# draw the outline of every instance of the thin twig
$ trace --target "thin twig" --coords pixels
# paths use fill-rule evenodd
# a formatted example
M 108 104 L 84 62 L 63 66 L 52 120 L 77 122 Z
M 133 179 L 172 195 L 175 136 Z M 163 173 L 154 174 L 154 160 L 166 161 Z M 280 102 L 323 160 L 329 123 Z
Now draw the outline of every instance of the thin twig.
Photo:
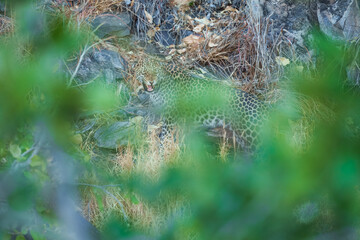
M 99 44 L 101 42 L 97 42 L 91 45 L 92 46 L 87 46 L 87 44 L 86 44 L 82 53 L 80 57 L 77 65 L 74 72 L 73 73 L 69 81 L 68 86 L 71 86 L 72 82 L 76 76 L 78 71 L 80 67 L 84 57 L 87 52 L 92 48 Z
M 23 157 L 29 153 L 34 150 L 34 144 L 32 147 L 20 155 Z
M 32 158 L 36 155 L 37 155 L 41 147 L 42 141 L 42 139 L 41 139 L 36 143 L 34 143 L 33 147 L 32 147 L 20 156 L 24 156 L 28 153 L 32 151 L 32 153 L 25 162 L 14 161 L 11 167 L 11 171 L 14 171 L 18 169 L 19 168 L 25 167 L 30 165 L 31 163 Z

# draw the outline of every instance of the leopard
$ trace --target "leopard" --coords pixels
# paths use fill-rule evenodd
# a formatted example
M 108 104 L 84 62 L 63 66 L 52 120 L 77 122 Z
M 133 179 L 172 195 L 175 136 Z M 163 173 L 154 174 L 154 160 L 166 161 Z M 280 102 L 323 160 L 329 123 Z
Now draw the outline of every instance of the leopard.
M 142 86 L 143 91 L 149 96 L 150 107 L 152 111 L 159 115 L 165 124 L 163 125 L 162 135 L 165 135 L 168 130 L 179 122 L 186 122 L 209 129 L 223 128 L 228 130 L 233 133 L 234 142 L 247 152 L 251 152 L 258 148 L 260 141 L 260 130 L 268 118 L 269 106 L 254 95 L 237 88 L 225 81 L 194 74 L 193 74 L 186 68 L 172 62 L 168 62 L 158 58 L 148 57 L 138 62 L 135 68 L 135 78 Z

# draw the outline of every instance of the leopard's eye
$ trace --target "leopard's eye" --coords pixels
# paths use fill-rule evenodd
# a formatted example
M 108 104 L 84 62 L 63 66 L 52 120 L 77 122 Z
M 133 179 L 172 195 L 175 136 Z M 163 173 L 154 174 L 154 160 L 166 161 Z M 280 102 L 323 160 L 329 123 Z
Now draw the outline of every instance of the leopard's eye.
M 139 75 L 138 74 L 137 79 L 140 83 L 144 83 L 144 76 L 143 75 Z

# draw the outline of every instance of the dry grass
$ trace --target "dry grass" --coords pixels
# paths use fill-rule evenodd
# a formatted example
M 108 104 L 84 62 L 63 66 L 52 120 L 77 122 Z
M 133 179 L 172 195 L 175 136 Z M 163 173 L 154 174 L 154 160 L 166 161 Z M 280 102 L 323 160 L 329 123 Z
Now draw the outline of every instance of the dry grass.
M 69 11 L 76 12 L 80 13 L 81 12 L 89 14 L 87 15 L 95 16 L 105 12 L 109 13 L 119 11 L 121 11 L 122 4 L 123 0 L 94 0 L 82 1 L 76 5 L 74 0 L 67 0 L 68 4 L 64 3 L 64 1 L 62 0 L 57 0 L 53 2 L 53 7 L 57 7 L 59 8 L 66 9 Z
M 0 14 L 0 36 L 10 33 L 14 31 L 14 24 L 12 19 L 6 16 L 1 16 Z
M 175 46 L 170 46 L 167 50 L 168 58 L 175 61 L 183 63 L 183 65 L 192 66 L 196 65 L 203 66 L 207 66 L 220 77 L 232 79 L 234 86 L 257 95 L 261 94 L 274 88 L 273 80 L 280 74 L 273 74 L 279 71 L 279 66 L 274 62 L 275 56 L 278 52 L 276 45 L 281 38 L 275 40 L 269 38 L 270 25 L 268 19 L 260 19 L 253 15 L 254 13 L 247 9 L 237 10 L 233 8 L 228 8 L 228 10 L 218 13 L 214 13 L 214 17 L 209 20 L 205 19 L 193 19 L 186 14 L 178 20 L 178 28 L 191 30 L 195 33 L 183 39 L 182 44 Z
M 159 126 L 155 126 L 149 131 L 147 141 L 147 147 L 145 147 L 138 149 L 138 153 L 135 158 L 136 164 L 134 168 L 134 172 L 138 174 L 146 175 L 150 179 L 154 181 L 158 180 L 163 169 L 175 163 L 179 160 L 180 152 L 179 134 L 178 131 L 174 130 L 163 139 L 160 146 L 159 132 L 160 128 Z
M 88 8 L 92 9 L 92 15 L 98 15 L 102 13 L 110 13 L 118 11 L 122 11 L 122 4 L 123 0 L 92 0 L 88 1 Z
M 119 152 L 115 161 L 115 165 L 118 165 L 121 170 L 121 172 L 126 174 L 126 173 L 130 174 L 132 171 L 134 167 L 134 152 L 133 148 L 129 145 L 124 149 L 119 149 Z
M 180 148 L 181 142 L 180 133 L 174 129 L 163 141 L 160 149 L 159 126 L 150 126 L 148 132 L 141 136 L 144 140 L 142 144 L 135 148 L 129 145 L 119 149 L 115 158 L 111 159 L 111 163 L 107 170 L 113 175 L 128 178 L 135 175 L 140 175 L 152 182 L 156 182 L 160 177 L 163 170 L 179 161 L 181 152 Z M 106 189 L 117 198 L 122 204 L 132 226 L 150 234 L 159 234 L 166 225 L 168 219 L 184 207 L 185 201 L 182 197 L 162 197 L 165 201 L 150 204 L 142 200 L 139 196 L 134 193 L 125 192 L 120 189 L 111 187 Z M 92 188 L 88 188 L 84 190 L 83 205 L 83 213 L 97 228 L 101 229 L 103 225 L 110 216 L 114 215 L 123 216 L 122 208 L 116 200 L 110 195 Z
M 323 104 L 319 101 L 298 93 L 292 92 L 287 89 L 278 89 L 271 92 L 277 97 L 272 97 L 274 102 L 271 104 L 277 105 L 284 111 L 288 111 L 292 112 L 297 117 L 288 120 L 289 127 L 289 132 L 285 133 L 278 133 L 281 134 L 285 134 L 289 136 L 289 140 L 294 151 L 299 152 L 303 152 L 307 150 L 309 146 L 311 146 L 313 139 L 313 135 L 315 128 L 317 122 L 332 122 L 336 119 L 336 114 L 328 107 Z
M 335 114 L 331 109 L 324 105 L 319 101 L 300 95 L 301 96 L 297 96 L 297 100 L 299 105 L 298 108 L 301 113 L 301 118 L 295 122 L 291 124 L 291 129 L 293 133 L 293 141 L 294 149 L 298 149 L 301 151 L 305 151 L 311 144 L 313 140 L 313 133 L 315 129 L 315 125 L 317 121 L 329 122 L 333 122 L 336 118 Z

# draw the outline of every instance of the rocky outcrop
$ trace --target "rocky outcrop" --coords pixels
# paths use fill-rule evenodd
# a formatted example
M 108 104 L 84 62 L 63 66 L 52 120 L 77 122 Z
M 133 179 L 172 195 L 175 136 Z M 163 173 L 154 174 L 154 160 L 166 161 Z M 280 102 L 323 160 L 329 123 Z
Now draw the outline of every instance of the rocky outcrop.
M 327 35 L 333 38 L 340 40 L 352 40 L 360 36 L 360 13 L 359 4 L 357 0 L 339 0 L 335 1 L 320 1 L 318 4 L 317 15 L 321 31 L 322 31 Z
M 127 78 L 127 64 L 126 60 L 121 57 L 117 52 L 112 51 L 103 49 L 104 50 L 95 50 L 87 54 L 82 61 L 77 73 L 76 78 L 79 83 L 85 83 L 93 80 L 98 78 L 105 80 L 105 82 L 109 84 L 113 83 L 117 80 L 121 80 Z M 75 67 L 76 62 L 72 63 Z
M 351 40 L 360 36 L 360 17 L 359 0 L 320 0 L 316 1 L 272 0 L 266 1 L 260 0 L 256 0 L 251 2 L 253 5 L 258 4 L 262 9 L 264 17 L 267 17 L 272 20 L 273 28 L 278 32 L 283 31 L 285 35 L 291 39 L 293 38 L 299 45 L 303 45 L 304 36 L 306 36 L 311 28 L 318 24 L 322 32 L 331 37 L 340 40 Z
M 309 57 L 309 53 L 311 54 L 310 44 L 307 44 L 311 41 L 310 32 L 314 27 L 319 29 L 326 35 L 334 39 L 348 41 L 354 40 L 360 36 L 360 12 L 358 0 L 319 0 L 315 1 L 307 0 L 302 1 L 290 0 L 256 0 L 250 1 L 249 7 L 256 16 L 264 19 L 269 19 L 271 24 L 272 34 L 276 36 L 282 33 L 295 49 L 297 56 L 304 60 Z
M 336 40 L 348 42 L 359 39 L 360 35 L 360 10 L 359 5 L 360 1 L 356 0 L 336 0 L 338 1 L 330 0 L 323 0 L 318 2 L 317 14 L 320 30 L 328 36 Z M 350 85 L 356 86 L 360 86 L 360 72 L 358 59 L 354 59 L 350 65 L 346 67 L 347 73 L 347 77 Z
M 123 13 L 113 14 L 104 14 L 100 15 L 94 19 L 91 23 L 96 35 L 101 38 L 112 36 L 123 37 L 128 36 L 130 35 L 131 23 L 130 15 L 125 12 L 121 12 Z
M 262 0 L 249 1 L 249 9 L 254 18 L 260 19 L 264 22 L 269 22 L 270 26 L 269 30 L 270 30 L 269 34 L 272 39 L 278 39 L 278 35 L 283 35 L 287 40 L 287 44 L 291 44 L 293 49 L 295 49 L 299 58 L 306 61 L 309 57 L 309 54 L 306 42 L 308 41 L 308 36 L 313 25 L 312 12 L 309 5 L 309 1 L 278 0 L 270 0 L 266 1 Z

